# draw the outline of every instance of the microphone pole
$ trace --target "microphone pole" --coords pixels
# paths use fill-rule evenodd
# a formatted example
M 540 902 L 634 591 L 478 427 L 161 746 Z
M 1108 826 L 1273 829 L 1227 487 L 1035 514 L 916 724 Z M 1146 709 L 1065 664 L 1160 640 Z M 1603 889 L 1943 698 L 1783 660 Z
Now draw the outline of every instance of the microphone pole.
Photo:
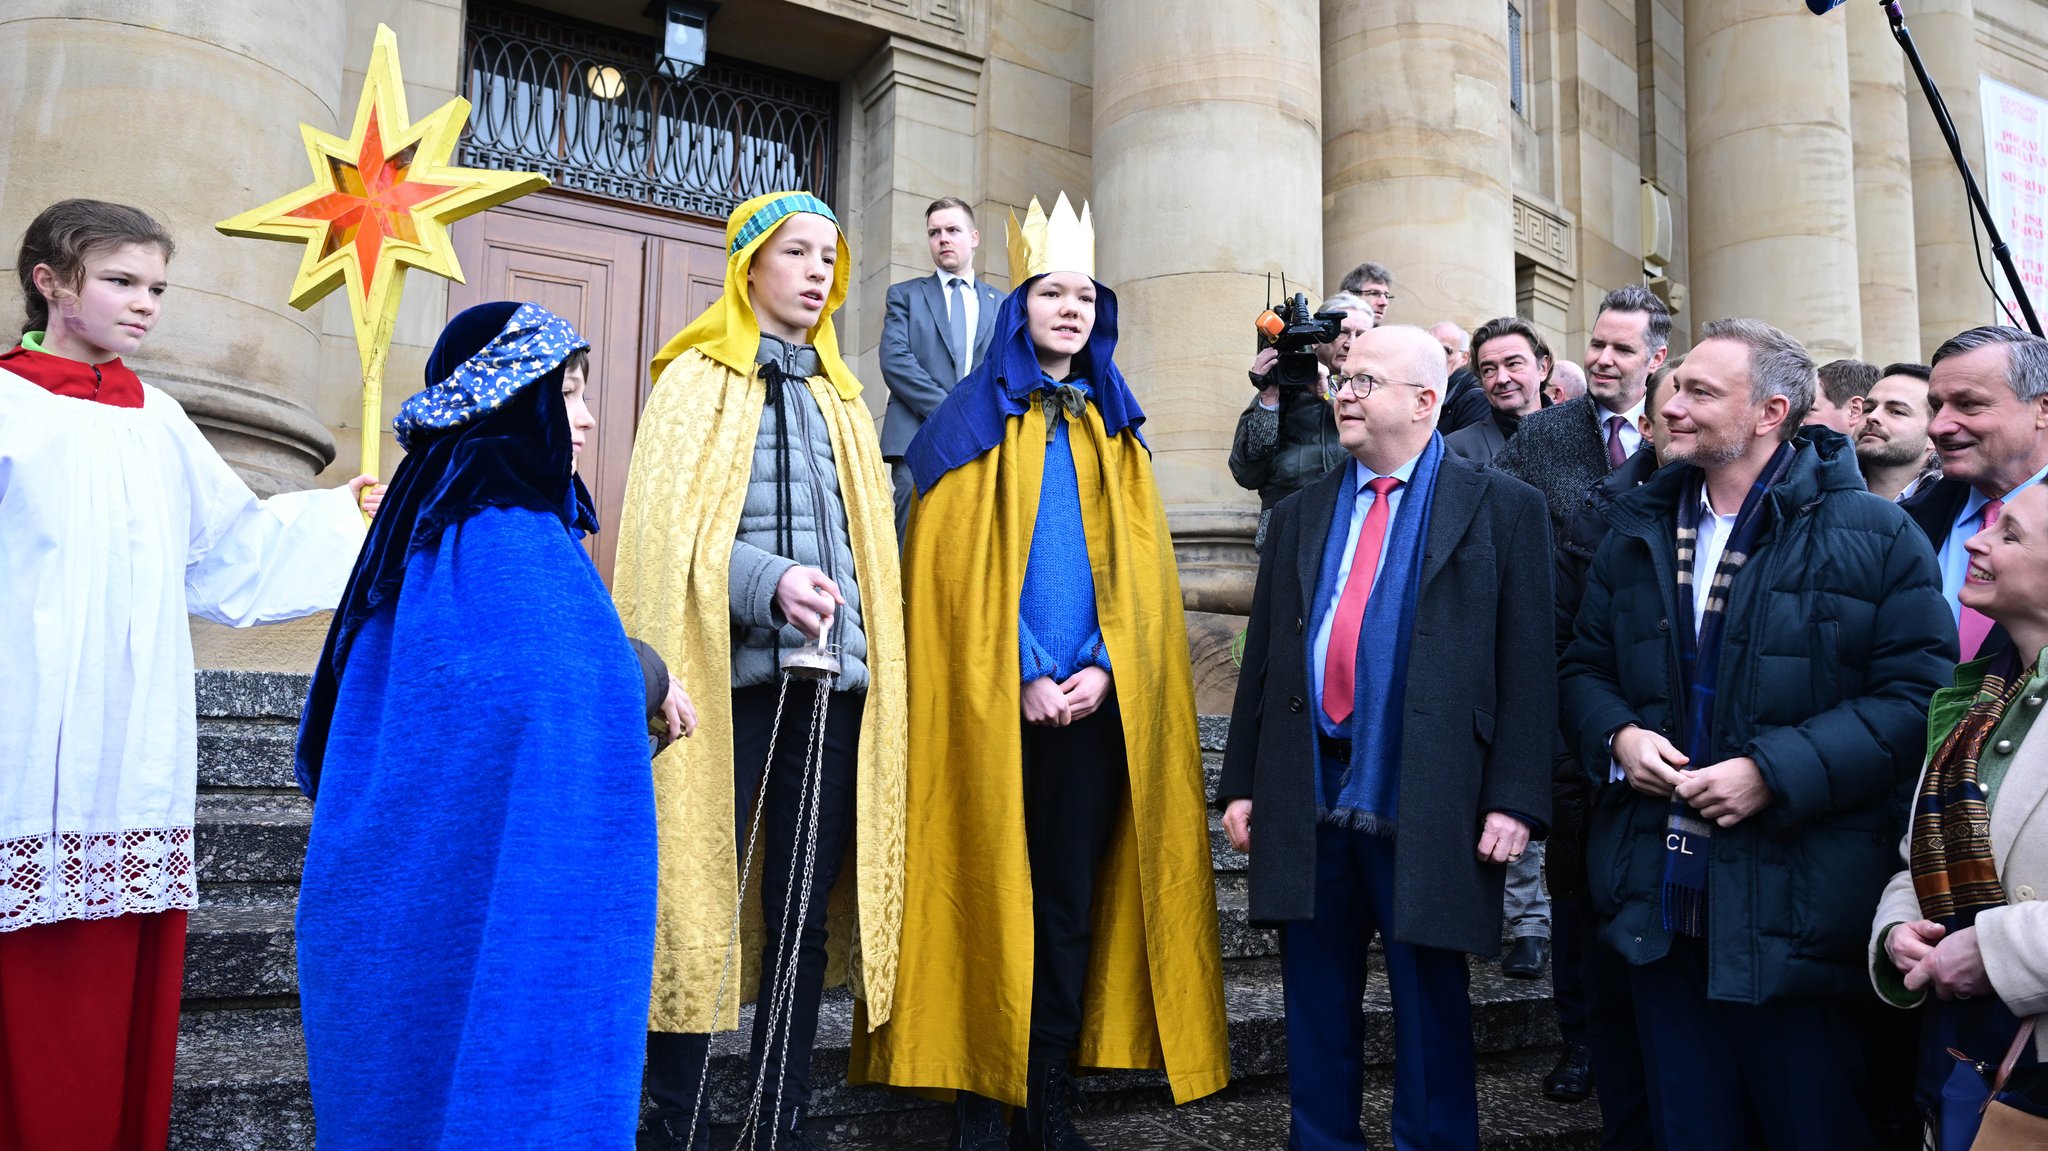
M 1904 20 L 1899 0 L 1879 0 L 1888 17 L 1893 35 L 1908 59 L 1929 103 L 1932 113 L 1964 182 L 1971 207 L 1987 232 L 1992 252 L 2010 285 L 2020 312 L 2030 330 L 2037 336 L 2043 335 L 2043 329 L 2014 263 L 2009 249 L 1999 231 L 1968 162 L 1956 129 L 1943 99 L 1926 69 Z

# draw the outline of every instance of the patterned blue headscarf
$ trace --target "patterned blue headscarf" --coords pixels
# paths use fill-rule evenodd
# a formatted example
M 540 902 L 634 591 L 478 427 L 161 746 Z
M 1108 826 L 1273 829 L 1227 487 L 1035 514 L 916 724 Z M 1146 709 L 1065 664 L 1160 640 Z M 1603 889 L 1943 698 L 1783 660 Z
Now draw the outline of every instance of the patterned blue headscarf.
M 590 346 L 566 320 L 536 305 L 521 302 L 480 349 L 439 374 L 430 363 L 427 388 L 406 400 L 393 420 L 393 429 L 401 449 L 412 450 L 414 438 L 425 432 L 443 432 L 469 424 L 503 405 L 521 388 L 555 370 L 574 352 Z M 473 307 L 454 319 L 435 352 L 443 355 L 450 336 L 463 326 L 489 327 L 505 304 Z

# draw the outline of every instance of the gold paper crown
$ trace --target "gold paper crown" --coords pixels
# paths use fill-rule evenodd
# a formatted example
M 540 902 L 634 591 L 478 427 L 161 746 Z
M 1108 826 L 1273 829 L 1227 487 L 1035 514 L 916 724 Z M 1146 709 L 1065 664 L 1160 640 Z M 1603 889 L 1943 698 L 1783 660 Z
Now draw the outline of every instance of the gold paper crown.
M 1009 215 L 1007 244 L 1011 282 L 1014 286 L 1032 277 L 1052 272 L 1075 272 L 1094 279 L 1094 237 L 1089 203 L 1085 201 L 1077 218 L 1066 194 L 1061 192 L 1049 216 L 1034 195 L 1021 226 L 1013 210 Z

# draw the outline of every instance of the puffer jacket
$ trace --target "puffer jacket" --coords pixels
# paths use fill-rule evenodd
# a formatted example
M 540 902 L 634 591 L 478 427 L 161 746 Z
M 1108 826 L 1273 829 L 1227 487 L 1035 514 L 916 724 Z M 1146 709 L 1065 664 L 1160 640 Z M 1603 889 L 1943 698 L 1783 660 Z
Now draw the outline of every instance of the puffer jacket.
M 1865 492 L 1848 440 L 1827 429 L 1801 430 L 1791 471 L 1767 496 L 1758 543 L 1732 583 L 1718 676 L 1711 761 L 1753 757 L 1772 796 L 1768 807 L 1732 828 L 1715 828 L 1710 844 L 1706 941 L 1710 998 L 1752 1004 L 1793 997 L 1867 997 L 1864 946 L 1873 909 L 1892 869 L 1924 743 L 1928 703 L 1955 665 L 1957 635 L 1927 538 L 1898 507 Z M 1672 943 L 1660 912 L 1669 801 L 1608 780 L 1610 734 L 1633 722 L 1684 747 L 1675 554 L 1676 509 L 1694 469 L 1671 466 L 1608 504 L 1611 530 L 1596 553 L 1560 676 L 1564 727 L 1594 785 L 1587 850 L 1589 882 L 1605 940 L 1636 965 L 1662 958 Z
M 738 688 L 774 683 L 780 674 L 779 652 L 802 646 L 809 638 L 787 623 L 775 603 L 776 586 L 784 573 L 796 565 L 819 568 L 832 578 L 847 603 L 836 611 L 831 639 L 840 646 L 841 672 L 834 691 L 865 691 L 868 681 L 867 650 L 847 519 L 828 427 L 812 393 L 795 380 L 816 372 L 816 357 L 810 348 L 787 345 L 763 335 L 762 361 L 780 360 L 793 380 L 785 387 L 789 427 L 784 430 L 775 405 L 765 403 L 753 451 L 751 471 L 730 562 L 729 595 L 733 629 L 731 687 Z M 786 550 L 778 537 L 778 500 L 786 477 L 791 541 Z M 789 440 L 786 455 L 781 448 L 785 433 Z

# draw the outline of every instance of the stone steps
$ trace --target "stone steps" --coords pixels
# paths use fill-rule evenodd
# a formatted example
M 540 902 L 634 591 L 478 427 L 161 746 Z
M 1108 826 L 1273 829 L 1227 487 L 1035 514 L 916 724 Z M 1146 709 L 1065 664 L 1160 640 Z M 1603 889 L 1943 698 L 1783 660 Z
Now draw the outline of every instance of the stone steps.
M 1107 1151 L 1262 1151 L 1286 1147 L 1290 1106 L 1283 1082 L 1272 1079 L 1236 1082 L 1216 1094 L 1175 1109 L 1163 1096 L 1153 1106 L 1109 1108 L 1091 1093 L 1076 1124 L 1092 1144 Z M 1483 1151 L 1593 1151 L 1600 1146 L 1600 1116 L 1596 1103 L 1561 1104 L 1542 1098 L 1536 1087 L 1554 1062 L 1548 1052 L 1516 1051 L 1481 1056 L 1476 1070 Z M 939 1112 L 925 1130 L 906 1132 L 899 1127 L 870 1132 L 856 1119 L 837 1124 L 829 1140 L 834 1151 L 937 1151 L 947 1146 L 945 1116 Z M 1367 1069 L 1362 1125 L 1370 1147 L 1391 1147 L 1392 1067 L 1384 1064 Z M 729 1130 L 715 1131 L 714 1146 L 721 1151 L 731 1146 Z
M 171 1146 L 285 1151 L 312 1147 L 312 1120 L 297 999 L 293 920 L 313 806 L 297 792 L 292 766 L 298 712 L 309 679 L 294 675 L 200 672 L 197 681 L 200 753 L 196 846 L 201 879 L 201 905 L 190 918 Z M 1087 1129 L 1106 1149 L 1264 1147 L 1284 1144 L 1284 1024 L 1275 933 L 1249 925 L 1244 856 L 1229 848 L 1213 813 L 1210 821 L 1234 1083 L 1218 1096 L 1176 1111 L 1157 1073 L 1122 1072 L 1089 1077 Z M 1489 1148 L 1585 1147 L 1590 1108 L 1562 1108 L 1540 1099 L 1534 1085 L 1548 1068 L 1557 1036 L 1545 981 L 1505 981 L 1492 961 L 1473 961 L 1475 1038 L 1482 1055 L 1482 1102 Z M 828 993 L 812 1064 L 814 1129 L 847 1150 L 943 1146 L 948 1111 L 916 1096 L 844 1085 L 853 1007 L 844 990 Z M 1391 1085 L 1392 1018 L 1378 964 L 1367 996 L 1368 1130 L 1385 1130 L 1385 1101 Z M 721 1123 L 736 1120 L 749 1089 L 742 1030 L 713 1042 L 712 1113 Z M 1228 722 L 1203 716 L 1205 785 L 1214 788 Z
M 310 1146 L 311 1115 L 297 1005 L 188 1010 L 180 1026 L 174 1147 L 237 1146 L 283 1150 Z M 852 1001 L 842 989 L 826 996 L 811 1066 L 814 1121 L 821 1132 L 874 1140 L 943 1135 L 944 1108 L 918 1096 L 845 1084 L 853 1015 Z M 1285 1025 L 1277 958 L 1261 957 L 1226 962 L 1226 997 L 1233 1080 L 1275 1083 L 1285 1070 Z M 1548 1050 L 1557 1040 L 1546 982 L 1505 980 L 1491 962 L 1474 961 L 1472 985 L 1476 1044 L 1486 1057 L 1534 1051 L 1548 1070 Z M 720 1124 L 737 1121 L 752 1081 L 745 1064 L 753 1008 L 743 1008 L 741 1030 L 719 1035 L 712 1045 L 711 1112 Z M 1117 1072 L 1088 1077 L 1085 1086 L 1094 1111 L 1151 1113 L 1170 1101 L 1162 1076 L 1152 1072 Z M 257 956 L 233 966 L 211 957 L 220 975 L 200 978 L 211 996 L 268 994 L 290 985 L 287 972 Z M 1389 1067 L 1393 1056 L 1393 1019 L 1384 981 L 1377 973 L 1367 987 L 1367 1064 Z M 259 931 L 278 910 L 273 904 L 222 908 L 219 922 L 238 921 Z M 237 1131 L 242 1142 L 216 1142 Z M 910 1144 L 872 1142 L 875 1147 Z

